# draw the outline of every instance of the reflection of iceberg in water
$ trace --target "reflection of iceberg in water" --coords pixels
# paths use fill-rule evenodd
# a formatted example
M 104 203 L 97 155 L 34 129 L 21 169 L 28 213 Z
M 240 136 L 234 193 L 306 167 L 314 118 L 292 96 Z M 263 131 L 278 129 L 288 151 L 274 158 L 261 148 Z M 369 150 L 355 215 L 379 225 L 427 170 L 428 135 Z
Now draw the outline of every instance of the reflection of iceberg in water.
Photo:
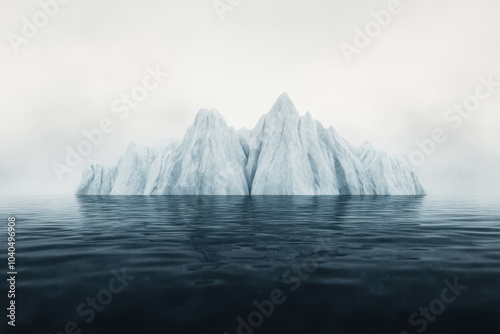
M 201 270 L 206 267 L 235 266 L 264 267 L 285 264 L 310 254 L 317 241 L 331 236 L 340 252 L 356 246 L 349 237 L 366 228 L 366 235 L 377 230 L 377 224 L 386 230 L 388 224 L 405 222 L 411 226 L 418 216 L 423 197 L 399 196 L 256 196 L 78 196 L 80 210 L 87 224 L 95 224 L 97 228 L 111 229 L 107 233 L 112 238 L 124 233 L 131 234 L 138 243 L 148 243 L 150 253 L 169 255 L 173 270 L 188 271 Z M 393 216 L 399 217 L 394 221 Z
M 181 141 L 173 139 L 164 141 L 150 148 L 132 143 L 114 167 L 108 167 L 88 162 L 84 170 L 77 194 L 82 195 L 320 195 L 421 195 L 426 194 L 407 158 L 401 155 L 391 156 L 382 149 L 368 143 L 356 148 L 339 135 L 333 127 L 325 128 L 309 114 L 300 116 L 286 92 L 278 99 L 269 112 L 262 117 L 253 130 L 242 129 L 238 132 L 229 126 L 217 110 L 201 110 Z

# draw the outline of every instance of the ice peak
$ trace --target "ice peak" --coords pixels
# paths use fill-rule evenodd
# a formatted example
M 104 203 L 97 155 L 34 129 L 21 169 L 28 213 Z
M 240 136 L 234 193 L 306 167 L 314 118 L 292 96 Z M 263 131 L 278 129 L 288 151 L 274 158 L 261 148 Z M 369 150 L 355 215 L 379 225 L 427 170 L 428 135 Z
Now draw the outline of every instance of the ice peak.
M 364 141 L 362 145 L 360 147 L 361 149 L 370 150 L 383 150 L 380 148 L 376 145 L 369 141 Z
M 372 146 L 374 145 L 370 142 L 365 140 L 362 144 L 361 147 L 367 147 Z
M 280 96 L 276 101 L 271 109 L 269 113 L 269 115 L 274 116 L 285 117 L 287 116 L 298 117 L 298 113 L 295 106 L 289 96 L 286 92 L 285 92 L 280 95 Z
M 288 94 L 287 92 L 283 92 L 279 97 L 278 100 L 287 100 L 291 101 L 291 99 Z
M 226 122 L 224 118 L 217 109 L 202 109 L 197 113 L 194 124 L 195 127 L 202 124 L 211 123 L 216 124 L 221 123 L 226 126 Z
M 223 117 L 218 110 L 214 108 L 212 109 L 202 108 L 204 109 L 200 109 L 196 117 L 199 118 L 197 117 L 207 118 L 205 117 L 212 118 L 223 118 Z
M 314 121 L 314 120 L 311 113 L 310 113 L 308 110 L 304 116 L 305 118 L 310 120 Z

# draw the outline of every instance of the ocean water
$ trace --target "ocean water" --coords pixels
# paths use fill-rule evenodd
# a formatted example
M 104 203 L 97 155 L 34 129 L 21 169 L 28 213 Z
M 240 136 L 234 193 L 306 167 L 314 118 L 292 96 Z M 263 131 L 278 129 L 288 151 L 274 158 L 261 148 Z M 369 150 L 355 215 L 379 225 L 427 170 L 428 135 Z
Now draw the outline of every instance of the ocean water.
M 16 315 L 16 327 L 7 329 L 13 333 L 230 333 L 326 333 L 498 333 L 500 325 L 500 207 L 495 199 L 447 199 L 432 197 L 164 197 L 128 197 L 4 197 L 0 199 L 0 212 L 4 221 L 1 239 L 7 264 L 7 217 L 16 216 Z M 7 286 L 3 279 L 4 301 L 7 306 Z

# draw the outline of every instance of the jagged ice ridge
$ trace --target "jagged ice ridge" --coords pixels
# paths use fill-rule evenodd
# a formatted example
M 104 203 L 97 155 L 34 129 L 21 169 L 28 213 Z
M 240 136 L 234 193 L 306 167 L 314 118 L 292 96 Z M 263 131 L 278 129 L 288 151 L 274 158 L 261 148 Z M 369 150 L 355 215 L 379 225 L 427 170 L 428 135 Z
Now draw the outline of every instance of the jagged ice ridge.
M 277 100 L 268 114 L 262 116 L 253 130 L 242 129 L 237 132 L 234 128 L 228 127 L 222 115 L 216 110 L 203 109 L 197 114 L 194 124 L 189 128 L 181 141 L 174 139 L 165 140 L 149 148 L 131 143 L 116 165 L 109 167 L 87 161 L 77 193 L 79 195 L 425 195 L 424 190 L 412 166 L 405 155 L 390 156 L 383 150 L 367 142 L 358 148 L 353 146 L 337 133 L 333 127 L 325 128 L 308 113 L 300 117 L 288 95 L 284 93 Z

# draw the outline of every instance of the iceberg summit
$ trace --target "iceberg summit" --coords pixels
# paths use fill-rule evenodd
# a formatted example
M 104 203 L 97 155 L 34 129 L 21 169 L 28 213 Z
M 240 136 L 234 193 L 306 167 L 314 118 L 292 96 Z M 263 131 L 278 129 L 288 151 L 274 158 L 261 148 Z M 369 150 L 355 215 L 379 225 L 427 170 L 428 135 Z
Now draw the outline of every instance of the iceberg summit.
M 87 161 L 76 195 L 426 195 L 412 166 L 405 155 L 391 156 L 381 149 L 367 142 L 356 148 L 338 134 L 333 127 L 325 129 L 320 122 L 313 119 L 310 113 L 300 117 L 288 95 L 284 93 L 277 100 L 267 115 L 262 116 L 253 130 L 242 129 L 238 131 L 228 126 L 222 115 L 215 109 L 202 109 L 182 140 L 168 139 L 148 148 L 132 142 L 115 166 L 109 167 Z

